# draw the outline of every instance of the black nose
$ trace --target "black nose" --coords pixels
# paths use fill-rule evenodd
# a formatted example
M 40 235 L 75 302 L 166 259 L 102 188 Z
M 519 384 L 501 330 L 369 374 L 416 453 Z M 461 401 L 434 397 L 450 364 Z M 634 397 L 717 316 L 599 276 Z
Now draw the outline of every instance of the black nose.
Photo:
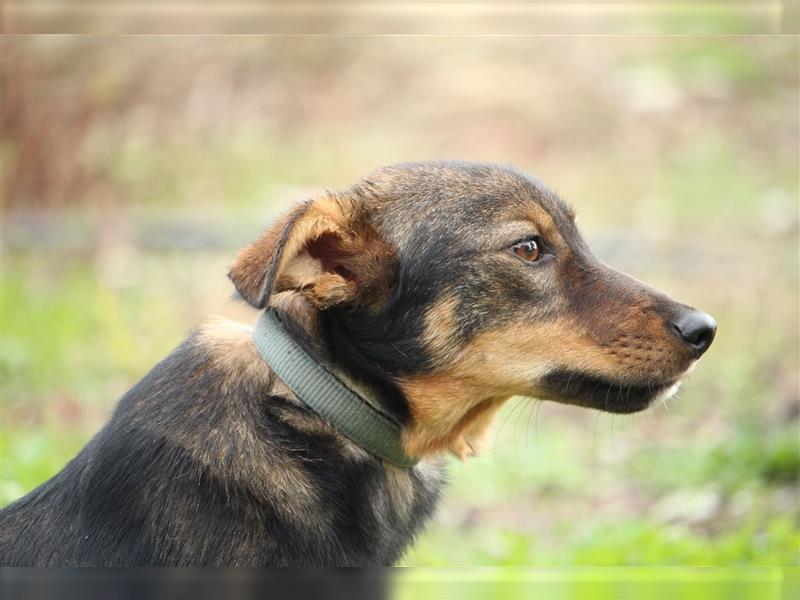
M 714 339 L 716 333 L 717 325 L 714 319 L 709 315 L 700 311 L 690 310 L 682 314 L 674 321 L 673 326 L 683 340 L 694 348 L 699 358 L 710 346 Z

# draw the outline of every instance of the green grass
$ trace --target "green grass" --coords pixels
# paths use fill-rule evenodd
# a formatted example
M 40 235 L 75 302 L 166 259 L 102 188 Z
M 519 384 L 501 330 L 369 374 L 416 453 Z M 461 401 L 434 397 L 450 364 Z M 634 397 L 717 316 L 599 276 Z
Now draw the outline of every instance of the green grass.
M 174 308 L 151 289 L 135 287 L 120 289 L 100 280 L 85 262 L 66 257 L 54 264 L 38 257 L 6 256 L 3 283 L 2 356 L 0 360 L 5 406 L 10 407 L 57 391 L 87 401 L 108 401 L 103 395 L 121 379 L 128 381 L 142 374 L 154 356 L 166 353 L 180 338 L 183 328 L 171 312 Z M 153 322 L 163 323 L 159 327 L 149 328 Z
M 676 598 L 683 600 L 786 600 L 795 597 L 800 590 L 800 574 L 797 570 L 766 568 L 734 569 L 703 569 L 650 567 L 634 569 L 604 568 L 591 567 L 534 569 L 512 568 L 478 568 L 465 569 L 416 569 L 396 574 L 393 587 L 394 597 L 399 600 L 426 600 L 441 599 L 476 600 L 490 598 L 523 600 L 527 599 L 590 600 L 672 600 Z
M 48 479 L 62 468 L 70 460 L 74 457 L 87 441 L 87 432 L 71 430 L 51 426 L 46 428 L 31 428 L 20 430 L 3 429 L 0 444 L 0 469 L 2 473 L 0 484 L 0 505 L 7 504 L 23 495 Z
M 618 566 L 693 565 L 697 566 L 796 565 L 800 562 L 800 536 L 796 503 L 799 472 L 796 423 L 770 432 L 751 432 L 709 444 L 700 440 L 671 447 L 654 439 L 631 454 L 620 448 L 622 461 L 598 466 L 594 451 L 615 452 L 614 445 L 632 443 L 630 434 L 586 431 L 562 422 L 562 429 L 540 433 L 523 448 L 512 432 L 487 456 L 467 464 L 451 465 L 453 483 L 445 493 L 444 511 L 452 512 L 423 535 L 406 557 L 406 565 L 457 565 Z

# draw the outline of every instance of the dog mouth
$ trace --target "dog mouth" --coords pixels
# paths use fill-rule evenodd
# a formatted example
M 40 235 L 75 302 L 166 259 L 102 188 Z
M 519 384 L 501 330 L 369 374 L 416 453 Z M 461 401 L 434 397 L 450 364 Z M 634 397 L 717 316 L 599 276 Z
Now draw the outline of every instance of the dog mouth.
M 545 393 L 542 398 L 569 404 L 574 404 L 613 413 L 632 413 L 644 410 L 657 399 L 670 397 L 677 389 L 680 383 L 676 380 L 629 383 L 618 382 L 604 377 L 567 370 L 559 369 L 548 374 L 541 383 Z

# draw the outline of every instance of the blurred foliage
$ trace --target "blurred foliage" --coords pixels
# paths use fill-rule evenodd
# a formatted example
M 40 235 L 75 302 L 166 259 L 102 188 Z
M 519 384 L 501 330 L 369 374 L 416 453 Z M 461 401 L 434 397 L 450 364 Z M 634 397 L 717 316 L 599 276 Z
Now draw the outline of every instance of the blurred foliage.
M 450 468 L 450 482 L 436 518 L 404 560 L 407 565 L 788 565 L 800 563 L 798 332 L 798 100 L 796 44 L 790 39 L 744 38 L 192 38 L 19 38 L 3 40 L 2 116 L 3 247 L 0 334 L 2 397 L 0 504 L 10 502 L 58 471 L 103 423 L 116 399 L 210 313 L 252 322 L 256 313 L 231 301 L 226 265 L 286 204 L 351 182 L 379 164 L 440 157 L 512 163 L 551 184 L 578 209 L 580 227 L 600 258 L 717 317 L 718 339 L 676 401 L 640 415 L 621 417 L 521 399 L 508 403 L 484 456 Z
M 456 598 L 463 600 L 498 598 L 521 600 L 545 598 L 571 600 L 670 600 L 677 598 L 684 600 L 782 600 L 795 597 L 800 588 L 800 577 L 787 570 L 764 568 L 737 569 L 731 568 L 701 569 L 652 567 L 633 569 L 593 567 L 529 569 L 508 567 L 500 568 L 484 568 L 465 569 L 418 569 L 406 570 L 397 577 L 394 586 L 394 597 L 399 599 L 430 600 L 441 598 Z

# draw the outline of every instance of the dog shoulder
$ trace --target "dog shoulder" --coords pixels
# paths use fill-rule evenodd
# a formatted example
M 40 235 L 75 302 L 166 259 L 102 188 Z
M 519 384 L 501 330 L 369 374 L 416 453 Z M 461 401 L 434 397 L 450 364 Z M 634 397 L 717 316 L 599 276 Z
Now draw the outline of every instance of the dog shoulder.
M 121 400 L 112 419 L 112 424 L 132 421 L 149 429 L 153 427 L 171 431 L 186 431 L 186 423 L 196 419 L 198 428 L 215 423 L 235 422 L 240 425 L 256 407 L 256 400 L 271 392 L 275 382 L 272 371 L 260 356 L 252 341 L 250 328 L 240 323 L 220 318 L 214 318 L 207 321 L 190 334 L 187 339 L 143 377 Z
M 252 328 L 241 323 L 219 317 L 212 317 L 201 325 L 187 340 L 187 350 L 204 357 L 207 361 L 207 367 L 214 371 L 216 375 L 224 379 L 231 377 L 247 377 L 258 383 L 266 383 L 269 378 L 270 370 L 259 354 L 251 338 Z
M 227 392 L 234 391 L 229 387 L 234 384 L 246 384 L 251 387 L 265 388 L 270 386 L 272 381 L 271 370 L 261 357 L 251 338 L 252 327 L 220 317 L 212 317 L 197 327 L 177 349 L 156 366 L 151 374 L 158 374 L 158 383 L 162 385 L 168 381 L 181 386 L 214 388 Z

